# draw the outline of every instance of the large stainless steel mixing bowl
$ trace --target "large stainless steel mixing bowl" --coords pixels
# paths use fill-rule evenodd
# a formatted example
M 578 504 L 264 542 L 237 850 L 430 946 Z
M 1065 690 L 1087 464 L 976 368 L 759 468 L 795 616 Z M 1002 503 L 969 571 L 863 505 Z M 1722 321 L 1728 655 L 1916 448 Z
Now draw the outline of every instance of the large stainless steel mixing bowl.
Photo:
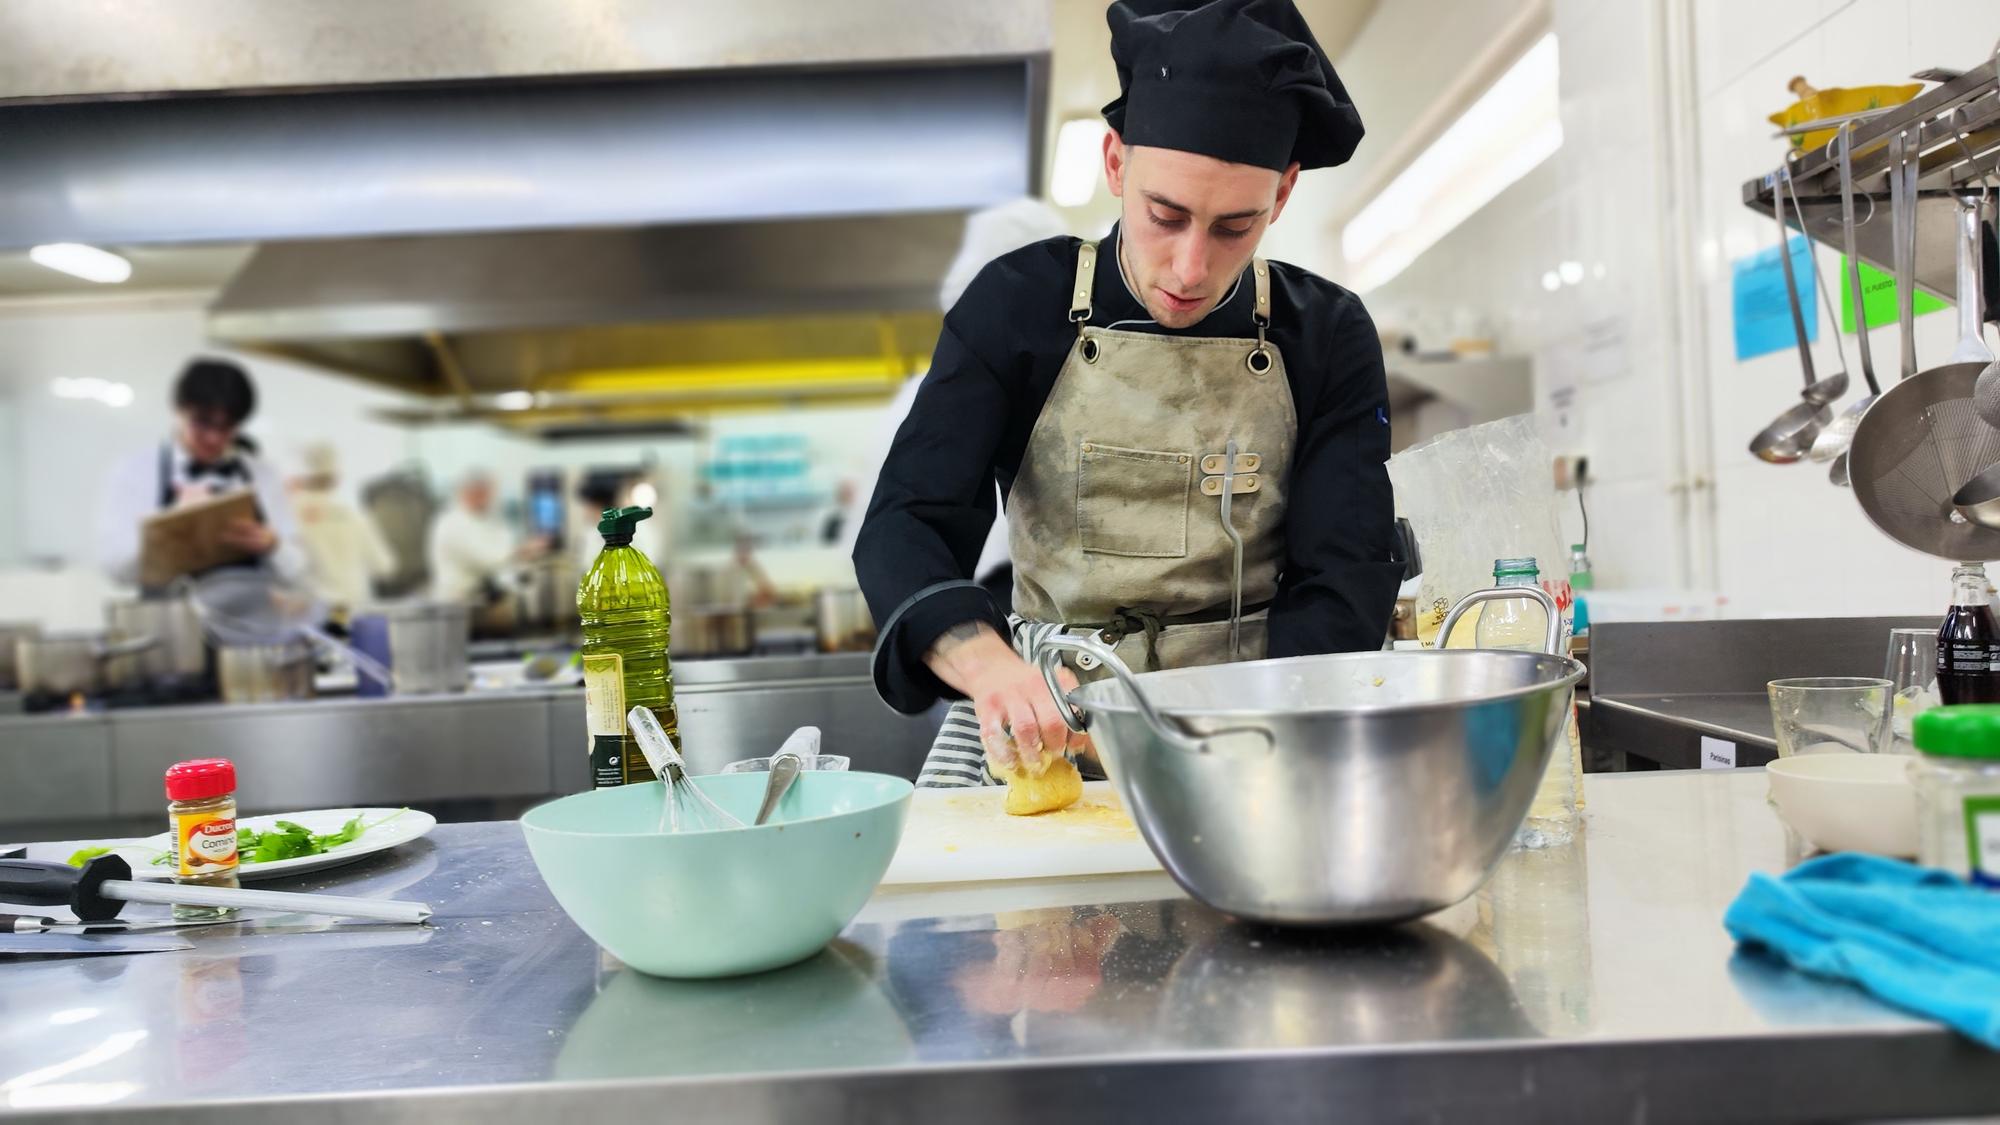
M 1093 656 L 1115 674 L 1068 693 L 1065 716 L 1091 735 L 1108 772 L 1150 847 L 1176 881 L 1196 899 L 1238 917 L 1279 925 L 1387 924 L 1440 910 L 1469 896 L 1486 880 L 1526 817 L 1546 765 L 1563 736 L 1573 691 L 1585 669 L 1569 657 L 1508 651 L 1462 650 L 1369 653 L 1286 658 L 1133 675 L 1107 647 L 1088 637 L 1061 636 L 1047 640 L 1040 661 L 1050 677 L 1064 650 Z M 1446 628 L 1472 600 L 1493 594 L 1485 590 L 1454 609 Z

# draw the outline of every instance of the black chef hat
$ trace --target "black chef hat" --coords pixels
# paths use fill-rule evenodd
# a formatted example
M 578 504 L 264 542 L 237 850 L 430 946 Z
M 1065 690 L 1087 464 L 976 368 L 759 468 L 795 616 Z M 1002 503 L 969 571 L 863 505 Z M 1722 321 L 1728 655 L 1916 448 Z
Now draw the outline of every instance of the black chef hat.
M 1306 169 L 1339 165 L 1351 158 L 1364 129 L 1345 89 L 1291 0 L 1211 0 L 1190 6 L 1189 0 L 1120 0 L 1107 10 L 1114 58 L 1122 94 L 1102 109 L 1105 118 L 1127 143 L 1189 151 L 1232 162 L 1283 170 L 1294 160 Z

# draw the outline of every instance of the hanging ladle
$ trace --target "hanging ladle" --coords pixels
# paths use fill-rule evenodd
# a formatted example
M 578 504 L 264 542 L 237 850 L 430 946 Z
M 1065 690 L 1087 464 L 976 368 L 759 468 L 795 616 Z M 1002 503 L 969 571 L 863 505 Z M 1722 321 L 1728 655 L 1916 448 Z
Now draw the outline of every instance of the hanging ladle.
M 1792 464 L 1806 456 L 1822 428 L 1833 419 L 1828 404 L 1846 390 L 1847 377 L 1844 371 L 1823 381 L 1817 378 L 1805 328 L 1790 252 L 1790 229 L 1785 220 L 1784 190 L 1791 180 L 1788 165 L 1777 172 L 1773 188 L 1773 207 L 1779 233 L 1779 256 L 1803 372 L 1802 402 L 1786 411 L 1752 439 L 1749 447 L 1752 454 L 1769 463 Z
M 1869 393 L 1851 404 L 1823 429 L 1815 440 L 1810 455 L 1816 461 L 1832 459 L 1828 478 L 1837 486 L 1850 487 L 1847 451 L 1861 418 L 1880 396 L 1881 391 L 1873 369 L 1871 349 L 1856 242 L 1851 147 L 1854 122 L 1842 127 L 1835 143 L 1840 144 L 1840 167 L 1846 279 L 1854 314 L 1861 369 Z M 1874 217 L 1874 203 L 1871 196 L 1869 219 Z

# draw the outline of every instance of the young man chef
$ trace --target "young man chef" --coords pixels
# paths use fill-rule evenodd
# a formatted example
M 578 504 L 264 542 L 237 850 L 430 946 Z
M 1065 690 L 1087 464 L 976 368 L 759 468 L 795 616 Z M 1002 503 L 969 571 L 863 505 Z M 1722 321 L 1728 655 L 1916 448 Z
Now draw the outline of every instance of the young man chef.
M 1300 171 L 1346 162 L 1363 134 L 1359 115 L 1291 0 L 1122 0 L 1108 11 L 1121 95 L 1106 107 L 1105 174 L 1123 217 L 1098 243 L 1051 238 L 991 261 L 948 314 L 923 388 L 890 450 L 854 553 L 858 574 L 880 627 L 873 675 L 891 706 L 914 713 L 941 695 L 959 698 L 924 768 L 924 785 L 991 783 L 984 758 L 1003 769 L 1071 751 L 1092 771 L 1088 740 L 1068 731 L 1028 654 L 1051 629 L 1099 633 L 1136 670 L 1380 647 L 1397 588 L 1383 358 L 1373 323 L 1355 295 L 1302 269 L 1257 257 L 1259 239 L 1284 210 Z M 993 516 L 994 481 L 1004 495 L 1015 567 L 1014 619 L 1003 618 L 969 574 Z M 1242 538 L 1240 642 L 1232 648 L 1233 532 Z

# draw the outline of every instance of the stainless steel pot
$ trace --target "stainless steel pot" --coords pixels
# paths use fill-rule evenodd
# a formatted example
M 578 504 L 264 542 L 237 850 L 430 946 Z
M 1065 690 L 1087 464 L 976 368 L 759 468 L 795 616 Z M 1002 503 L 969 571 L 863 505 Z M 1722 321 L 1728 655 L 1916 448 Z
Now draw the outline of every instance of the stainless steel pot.
M 268 644 L 222 645 L 217 648 L 217 675 L 221 698 L 227 703 L 249 703 L 307 699 L 314 696 L 314 649 L 305 639 Z
M 754 647 L 754 626 L 751 610 L 738 606 L 698 606 L 690 608 L 675 607 L 672 612 L 670 639 L 671 655 L 675 657 L 698 658 L 748 655 Z
M 106 617 L 110 637 L 117 640 L 149 636 L 157 639 L 158 643 L 134 654 L 117 658 L 108 673 L 113 680 L 127 684 L 183 682 L 200 679 L 207 671 L 207 649 L 201 621 L 190 600 L 184 595 L 176 596 L 133 598 L 107 602 Z
M 469 673 L 468 652 L 471 612 L 466 605 L 440 602 L 402 603 L 381 610 L 387 621 L 392 693 L 400 695 L 447 693 L 466 690 Z
M 1524 821 L 1547 763 L 1562 737 L 1574 686 L 1585 674 L 1577 660 L 1552 654 L 1471 650 L 1363 653 L 1278 659 L 1135 674 L 1095 638 L 1064 636 L 1045 641 L 1039 664 L 1071 726 L 1088 732 L 1143 837 L 1175 880 L 1195 898 L 1226 913 L 1261 922 L 1304 925 L 1386 924 L 1430 913 L 1466 898 L 1484 882 Z M 1062 696 L 1054 681 L 1063 650 L 1092 656 L 1114 674 Z M 1561 624 L 1553 602 L 1531 586 L 1470 594 L 1446 616 L 1441 637 L 1473 603 L 1506 597 L 1538 596 L 1550 617 L 1547 648 L 1557 647 Z
M 876 635 L 875 623 L 861 591 L 857 588 L 825 587 L 815 593 L 815 620 L 820 652 L 872 651 Z
M 16 651 L 17 643 L 21 638 L 39 636 L 41 631 L 39 624 L 20 622 L 0 623 L 0 691 L 18 690 L 19 678 Z
M 18 638 L 15 647 L 19 690 L 30 695 L 100 695 L 105 691 L 126 686 L 128 681 L 111 676 L 116 659 L 144 651 L 158 643 L 155 637 L 145 636 L 111 640 L 98 631 L 48 633 Z

